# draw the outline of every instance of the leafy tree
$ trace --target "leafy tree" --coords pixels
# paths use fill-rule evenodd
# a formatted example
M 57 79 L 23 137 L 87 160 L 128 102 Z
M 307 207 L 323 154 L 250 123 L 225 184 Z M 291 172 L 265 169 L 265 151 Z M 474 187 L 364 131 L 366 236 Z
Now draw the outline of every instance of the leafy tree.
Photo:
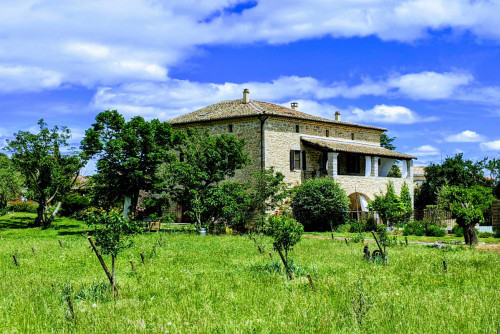
M 487 162 L 485 168 L 489 171 L 492 184 L 493 192 L 497 199 L 500 199 L 500 158 L 498 159 L 495 158 L 488 161 Z
M 131 199 L 131 208 L 135 213 L 140 190 L 150 191 L 160 180 L 157 173 L 161 164 L 172 161 L 175 157 L 169 150 L 175 144 L 182 140 L 182 132 L 173 131 L 169 124 L 156 119 L 148 122 L 139 116 L 133 117 L 130 121 L 126 122 L 123 116 L 115 110 L 107 110 L 96 115 L 96 122 L 86 131 L 86 135 L 81 144 L 81 148 L 88 159 L 98 157 L 97 165 L 97 173 L 94 177 L 92 187 L 95 199 L 103 207 L 110 208 L 127 198 Z
M 446 158 L 442 164 L 431 164 L 425 168 L 425 176 L 426 180 L 418 190 L 415 197 L 415 205 L 417 209 L 423 209 L 428 205 L 433 205 L 437 204 L 437 195 L 439 191 L 444 185 L 455 186 L 465 188 L 471 187 L 476 185 L 483 186 L 490 186 L 490 182 L 484 176 L 484 171 L 486 159 L 475 162 L 471 160 L 463 158 L 463 154 L 461 153 L 451 157 Z
M 408 186 L 405 183 L 402 189 L 402 197 L 399 197 L 395 192 L 393 184 L 389 182 L 387 185 L 387 191 L 385 195 L 375 195 L 375 199 L 369 203 L 368 207 L 370 210 L 377 211 L 384 223 L 388 226 L 395 225 L 399 225 L 404 222 L 407 222 L 412 212 L 411 201 L 411 197 Z
M 301 239 L 304 229 L 302 225 L 291 218 L 284 216 L 270 216 L 267 223 L 264 228 L 266 234 L 272 236 L 273 240 L 274 249 L 277 250 L 279 249 L 285 252 L 285 262 L 288 262 L 288 253 L 293 250 L 293 248 Z
M 391 168 L 391 169 L 387 175 L 387 177 L 401 178 L 402 176 L 401 172 L 397 164 L 393 164 Z
M 75 154 L 61 154 L 60 148 L 68 146 L 67 140 L 71 137 L 69 128 L 56 126 L 52 129 L 48 129 L 47 124 L 41 119 L 38 123 L 41 131 L 35 135 L 27 131 L 20 131 L 14 134 L 16 140 L 8 140 L 8 150 L 13 153 L 12 158 L 13 162 L 23 175 L 30 195 L 39 205 L 37 211 L 37 217 L 34 222 L 35 226 L 49 227 L 58 211 L 62 199 L 71 189 L 85 160 Z M 58 202 L 52 212 L 48 209 L 53 202 Z
M 380 135 L 380 141 L 381 147 L 391 150 L 395 150 L 397 148 L 391 143 L 397 138 L 395 137 L 390 137 L 386 135 L 388 134 L 383 133 L 381 134 Z
M 444 186 L 440 189 L 439 196 L 439 202 L 442 207 L 448 208 L 452 212 L 453 216 L 456 220 L 457 225 L 463 229 L 464 234 L 464 238 L 466 245 L 472 245 L 478 243 L 475 226 L 484 222 L 484 216 L 485 212 L 491 209 L 491 204 L 494 197 L 490 188 L 476 185 L 466 188 L 455 186 Z
M 133 245 L 133 243 L 130 236 L 139 232 L 137 224 L 135 224 L 129 219 L 124 218 L 121 214 L 113 210 L 109 213 L 101 212 L 92 212 L 88 214 L 85 220 L 88 225 L 94 228 L 95 236 L 95 244 L 99 247 L 102 254 L 111 256 L 112 264 L 112 269 L 111 274 L 112 280 L 111 285 L 116 287 L 115 274 L 115 264 L 119 253 Z
M 324 178 L 314 179 L 309 180 L 298 188 L 298 190 L 291 203 L 294 218 L 304 225 L 305 230 L 310 231 L 323 231 L 332 230 L 337 226 L 343 224 L 346 220 L 350 201 L 345 192 L 333 179 Z
M 20 172 L 16 170 L 14 165 L 9 157 L 2 153 L 0 153 L 0 211 L 6 207 L 8 201 L 18 198 L 21 191 L 22 182 L 22 178 Z
M 170 181 L 173 185 L 172 193 L 177 202 L 188 208 L 188 213 L 198 226 L 209 223 L 213 217 L 217 216 L 218 205 L 213 196 L 219 192 L 213 190 L 218 188 L 222 181 L 235 175 L 236 170 L 241 169 L 250 162 L 248 155 L 244 150 L 245 139 L 237 139 L 234 135 L 223 134 L 213 137 L 206 131 L 202 131 L 195 129 L 187 129 L 187 141 L 177 147 L 184 159 L 171 163 L 168 167 Z
M 266 211 L 273 210 L 282 204 L 284 199 L 288 197 L 290 192 L 286 183 L 284 183 L 284 175 L 279 172 L 275 173 L 273 168 L 251 172 L 247 183 L 229 182 L 225 182 L 211 190 L 207 200 L 211 201 L 210 206 L 214 208 L 212 215 L 214 219 L 225 221 L 231 228 L 240 232 L 244 232 L 249 228 L 251 223 L 255 223 L 260 220 L 262 221 L 266 215 Z

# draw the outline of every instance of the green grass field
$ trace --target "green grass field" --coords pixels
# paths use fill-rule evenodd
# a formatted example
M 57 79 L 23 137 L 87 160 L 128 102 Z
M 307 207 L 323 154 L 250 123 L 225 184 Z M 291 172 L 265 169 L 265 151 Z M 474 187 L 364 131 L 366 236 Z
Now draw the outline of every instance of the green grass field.
M 289 281 L 283 273 L 276 272 L 277 255 L 270 259 L 270 240 L 261 236 L 257 239 L 266 252 L 261 255 L 253 241 L 244 236 L 204 236 L 182 233 L 146 233 L 135 238 L 135 246 L 124 251 L 118 259 L 117 280 L 122 296 L 115 298 L 109 290 L 105 275 L 86 238 L 81 235 L 86 232 L 86 227 L 76 220 L 58 219 L 54 228 L 43 230 L 24 227 L 33 215 L 19 214 L 0 217 L 0 333 L 7 333 L 176 333 L 440 333 L 497 333 L 500 329 L 500 253 L 464 248 L 437 249 L 414 244 L 389 248 L 389 263 L 385 265 L 364 261 L 362 254 L 363 245 L 327 239 L 303 238 L 291 255 L 299 268 L 293 281 Z M 316 290 L 309 285 L 306 273 L 311 273 Z M 74 317 L 66 300 L 69 294 L 73 307 Z M 140 252 L 146 254 L 146 264 L 141 263 Z M 17 255 L 19 266 L 14 265 L 13 254 Z M 135 262 L 136 270 L 132 271 L 129 259 Z M 442 260 L 446 260 L 448 272 L 444 272 Z

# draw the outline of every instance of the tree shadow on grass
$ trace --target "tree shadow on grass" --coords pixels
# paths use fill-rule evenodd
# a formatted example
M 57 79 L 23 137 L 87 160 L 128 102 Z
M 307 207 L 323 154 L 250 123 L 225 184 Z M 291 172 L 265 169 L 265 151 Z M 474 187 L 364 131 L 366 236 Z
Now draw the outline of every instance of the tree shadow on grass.
M 0 217 L 0 228 L 17 229 L 19 229 L 32 228 L 34 223 L 34 218 L 28 217 L 16 217 L 2 216 L 4 217 Z

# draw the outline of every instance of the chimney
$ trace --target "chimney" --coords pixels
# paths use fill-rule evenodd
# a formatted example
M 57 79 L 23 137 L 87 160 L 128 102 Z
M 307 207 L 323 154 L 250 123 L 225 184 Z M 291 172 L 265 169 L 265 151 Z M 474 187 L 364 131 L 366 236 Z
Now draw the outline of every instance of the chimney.
M 249 95 L 250 93 L 249 89 L 244 89 L 243 94 L 243 103 L 248 104 L 250 101 Z
M 298 103 L 296 102 L 292 102 L 291 105 L 291 109 L 293 110 L 297 110 L 298 106 Z
M 337 111 L 335 113 L 335 120 L 337 121 L 341 121 L 340 113 L 341 112 Z

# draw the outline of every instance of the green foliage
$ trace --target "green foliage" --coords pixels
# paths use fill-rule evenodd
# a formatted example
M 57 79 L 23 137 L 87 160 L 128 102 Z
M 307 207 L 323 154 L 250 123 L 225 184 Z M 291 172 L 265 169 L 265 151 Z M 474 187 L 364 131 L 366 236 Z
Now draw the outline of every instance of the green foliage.
M 443 186 L 438 195 L 440 206 L 450 209 L 458 225 L 463 228 L 465 243 L 468 245 L 477 244 L 477 235 L 474 226 L 483 222 L 484 222 L 484 212 L 489 211 L 494 197 L 492 194 L 492 189 L 477 185 L 467 188 L 463 188 L 455 186 Z
M 186 207 L 191 217 L 198 226 L 210 223 L 214 216 L 214 211 L 217 211 L 218 199 L 213 197 L 221 193 L 218 188 L 222 181 L 235 175 L 236 170 L 241 169 L 250 163 L 248 155 L 244 150 L 245 140 L 239 139 L 232 135 L 224 134 L 216 136 L 212 136 L 206 131 L 189 128 L 187 132 L 187 140 L 177 148 L 184 157 L 183 161 L 176 161 L 167 166 L 167 180 L 171 181 L 170 187 L 176 201 Z
M 380 135 L 380 146 L 387 149 L 391 150 L 395 150 L 397 148 L 391 143 L 397 138 L 395 137 L 390 137 L 386 135 L 388 134 L 383 133 L 381 134 Z
M 21 191 L 22 181 L 21 175 L 18 170 L 16 170 L 14 165 L 12 161 L 4 154 L 0 152 L 0 210 L 6 207 L 8 201 L 16 199 L 19 195 Z
M 455 236 L 459 237 L 463 237 L 464 236 L 464 232 L 462 226 L 461 228 L 458 224 L 454 224 L 453 229 L 452 227 L 452 232 Z
M 462 152 L 452 157 L 448 157 L 441 165 L 432 163 L 425 168 L 425 176 L 426 180 L 418 190 L 415 195 L 415 205 L 417 209 L 422 210 L 428 205 L 433 205 L 437 204 L 439 190 L 445 185 L 467 188 L 477 185 L 487 187 L 491 185 L 489 181 L 484 176 L 484 170 L 486 163 L 486 159 L 476 162 L 468 159 L 464 159 Z
M 8 206 L 8 210 L 14 212 L 22 212 L 35 213 L 37 212 L 38 204 L 31 200 L 24 201 L 22 200 L 17 200 L 13 202 L 10 202 Z
M 494 233 L 489 232 L 485 231 L 486 232 L 482 232 L 478 233 L 478 238 L 490 238 L 494 236 Z
M 264 231 L 273 238 L 273 245 L 276 250 L 280 249 L 285 252 L 285 259 L 288 263 L 288 252 L 293 250 L 293 247 L 299 242 L 304 231 L 302 224 L 299 223 L 293 219 L 282 216 L 269 216 L 267 223 L 264 227 Z
M 402 197 L 399 197 L 395 192 L 393 184 L 390 181 L 387 185 L 387 191 L 385 195 L 375 195 L 375 199 L 369 203 L 368 208 L 373 211 L 377 211 L 384 223 L 388 226 L 392 225 L 399 226 L 408 221 L 412 213 L 411 198 L 408 187 L 405 182 L 402 188 Z
M 446 231 L 442 229 L 438 226 L 434 225 L 429 225 L 427 228 L 426 235 L 429 236 L 442 237 L 446 235 Z
M 402 176 L 401 171 L 397 165 L 395 164 L 393 165 L 392 165 L 391 169 L 387 175 L 387 177 L 401 178 Z
M 492 183 L 493 193 L 497 199 L 500 199 L 500 158 L 494 158 L 486 162 L 485 168 L 489 171 L 490 177 L 492 179 Z
M 310 179 L 298 188 L 298 190 L 291 203 L 294 218 L 304 225 L 305 230 L 310 231 L 323 231 L 332 230 L 337 226 L 343 224 L 346 220 L 350 201 L 345 192 L 333 179 L 327 178 L 322 178 L 318 179 Z
M 90 198 L 87 196 L 82 196 L 78 194 L 68 194 L 62 202 L 61 215 L 66 216 L 70 216 L 83 210 L 87 209 L 90 205 Z
M 131 211 L 134 212 L 138 202 L 140 190 L 149 191 L 153 189 L 156 184 L 162 181 L 159 177 L 158 172 L 161 164 L 170 162 L 176 157 L 168 150 L 183 139 L 183 132 L 173 131 L 169 124 L 155 119 L 148 122 L 139 116 L 133 117 L 130 121 L 126 122 L 123 116 L 115 110 L 107 110 L 98 114 L 95 118 L 96 122 L 86 131 L 85 137 L 80 144 L 86 158 L 99 158 L 96 164 L 97 173 L 93 178 L 92 189 L 95 205 L 109 209 L 122 201 L 127 197 L 131 199 Z
M 425 221 L 415 221 L 411 222 L 407 222 L 405 225 L 404 223 L 403 231 L 403 235 L 406 236 L 410 235 L 423 236 L 427 233 L 426 232 L 427 225 Z
M 58 211 L 48 208 L 55 202 L 60 202 L 70 190 L 76 179 L 81 168 L 86 160 L 75 154 L 61 154 L 60 149 L 68 146 L 67 140 L 71 137 L 69 128 L 56 126 L 52 129 L 48 129 L 47 124 L 41 119 L 38 123 L 40 130 L 36 135 L 26 131 L 20 131 L 14 134 L 15 140 L 8 140 L 8 150 L 13 153 L 12 160 L 24 177 L 31 197 L 39 204 L 35 226 L 49 227 Z

